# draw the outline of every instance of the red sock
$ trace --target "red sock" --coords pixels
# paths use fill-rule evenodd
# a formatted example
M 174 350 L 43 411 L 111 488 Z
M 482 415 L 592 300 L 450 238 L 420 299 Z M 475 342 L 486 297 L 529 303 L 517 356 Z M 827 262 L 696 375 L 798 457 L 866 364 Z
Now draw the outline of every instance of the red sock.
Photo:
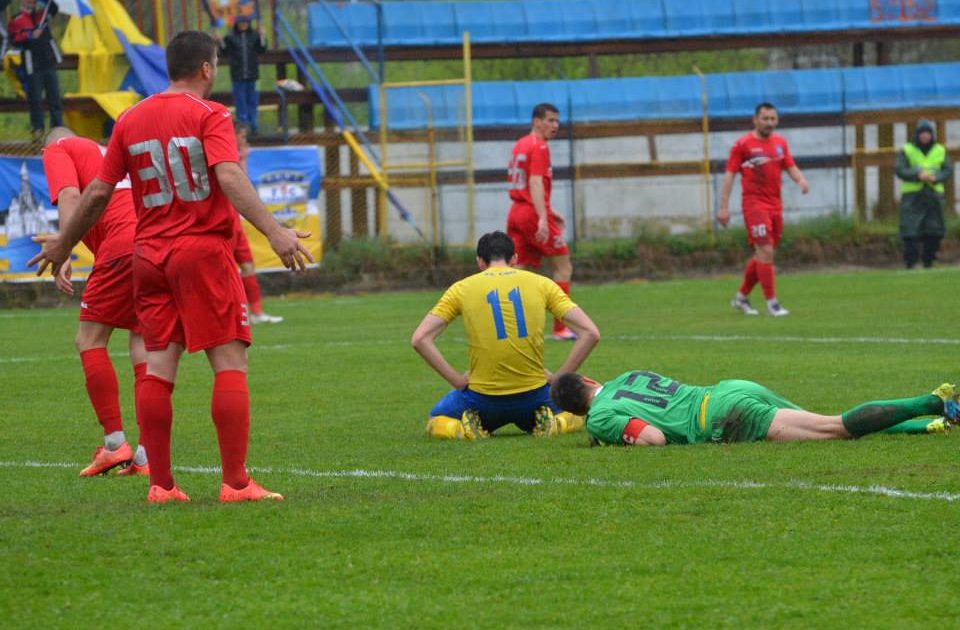
M 175 484 L 172 476 L 170 451 L 172 422 L 173 420 L 172 395 L 174 384 L 152 374 L 148 374 L 143 377 L 137 398 L 137 413 L 142 426 L 141 441 L 144 445 L 150 459 L 150 484 L 159 486 L 168 490 L 173 488 Z
M 140 390 L 143 380 L 146 375 L 147 364 L 146 361 L 134 364 L 133 368 L 135 380 L 134 387 L 134 396 L 137 424 L 139 428 L 139 441 L 142 446 L 143 442 L 143 425 L 137 405 L 140 395 Z
M 563 331 L 565 325 L 562 320 L 554 318 L 554 323 L 553 332 L 556 333 Z M 568 281 L 564 282 L 557 282 L 558 286 L 563 290 L 565 294 L 570 295 L 570 287 L 571 283 Z
M 234 370 L 227 370 L 216 373 L 211 408 L 211 413 L 218 437 L 223 475 L 223 482 L 235 489 L 242 489 L 248 485 L 249 479 L 246 469 L 246 458 L 248 445 L 250 416 L 249 411 L 249 395 L 245 372 Z
M 258 281 L 255 274 L 248 276 L 242 276 L 242 281 L 245 291 L 247 301 L 253 314 L 258 314 L 262 313 L 262 308 L 261 293 Z
M 94 348 L 80 352 L 80 356 L 85 377 L 87 393 L 99 422 L 103 429 L 105 435 L 122 430 L 122 418 L 119 401 L 119 391 L 117 377 L 111 360 L 105 348 Z
M 751 258 L 747 264 L 744 272 L 743 281 L 739 290 L 742 295 L 748 296 L 757 283 L 758 282 L 757 269 L 757 262 L 755 258 Z
M 756 261 L 756 274 L 763 291 L 765 298 L 769 300 L 776 296 L 775 285 L 775 272 L 773 264 Z

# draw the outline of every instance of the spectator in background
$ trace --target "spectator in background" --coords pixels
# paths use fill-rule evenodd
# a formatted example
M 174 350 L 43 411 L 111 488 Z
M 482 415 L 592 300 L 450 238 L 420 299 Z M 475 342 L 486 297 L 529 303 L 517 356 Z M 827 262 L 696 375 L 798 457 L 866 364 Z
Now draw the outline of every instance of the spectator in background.
M 897 175 L 901 180 L 900 233 L 904 247 L 904 263 L 908 269 L 914 267 L 920 259 L 926 269 L 932 267 L 945 231 L 944 210 L 945 206 L 944 183 L 953 175 L 953 164 L 944 146 L 937 142 L 935 126 L 930 120 L 922 119 L 917 122 L 913 137 L 896 156 L 895 169 Z M 921 242 L 923 247 L 922 256 L 919 247 Z
M 57 68 L 62 56 L 50 30 L 50 23 L 53 17 L 57 15 L 59 8 L 55 1 L 20 0 L 21 11 L 11 19 L 8 26 L 9 34 L 12 45 L 21 51 L 23 68 L 25 74 L 24 89 L 29 103 L 31 127 L 34 140 L 39 141 L 43 134 L 44 125 L 42 93 L 45 93 L 50 113 L 51 127 L 59 127 L 63 125 L 61 99 Z
M 237 120 L 249 126 L 251 135 L 256 136 L 258 129 L 257 123 L 259 98 L 256 84 L 259 77 L 259 54 L 266 51 L 265 39 L 259 29 L 253 27 L 249 16 L 237 16 L 232 31 L 220 42 L 220 53 L 229 57 L 233 96 Z

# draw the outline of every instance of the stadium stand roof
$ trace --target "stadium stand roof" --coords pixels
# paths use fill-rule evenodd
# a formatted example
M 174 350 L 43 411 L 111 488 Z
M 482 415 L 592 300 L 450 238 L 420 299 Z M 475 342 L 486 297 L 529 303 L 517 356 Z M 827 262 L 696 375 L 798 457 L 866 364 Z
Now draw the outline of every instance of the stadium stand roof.
M 750 117 L 759 102 L 772 101 L 782 114 L 833 114 L 879 110 L 960 106 L 960 63 L 941 63 L 835 69 L 725 73 L 706 75 L 710 118 Z M 474 82 L 472 88 L 474 127 L 529 125 L 532 107 L 543 100 L 560 107 L 562 120 L 583 123 L 667 119 L 672 120 L 702 117 L 701 80 L 695 75 L 667 77 L 593 79 L 566 81 Z M 427 125 L 427 115 L 419 92 L 429 96 L 433 104 L 433 123 L 435 127 L 456 127 L 463 124 L 464 87 L 460 86 L 390 87 L 387 96 L 389 128 L 393 130 L 424 129 Z M 380 121 L 380 95 L 378 86 L 370 86 L 369 97 L 371 126 L 378 129 Z
M 647 0 L 627 3 L 622 0 L 508 0 L 463 2 L 383 1 L 384 46 L 448 46 L 460 44 L 464 32 L 469 30 L 473 44 L 501 44 L 673 39 L 677 38 L 835 32 L 858 30 L 907 30 L 919 27 L 960 25 L 960 0 L 939 0 L 934 3 L 916 3 L 908 10 L 895 3 L 860 0 L 794 0 L 790 2 L 769 2 L 765 0 Z M 308 41 L 312 47 L 344 48 L 352 43 L 364 48 L 378 45 L 377 11 L 372 3 L 335 3 L 325 7 L 316 2 L 308 5 Z M 340 24 L 331 21 L 331 11 Z

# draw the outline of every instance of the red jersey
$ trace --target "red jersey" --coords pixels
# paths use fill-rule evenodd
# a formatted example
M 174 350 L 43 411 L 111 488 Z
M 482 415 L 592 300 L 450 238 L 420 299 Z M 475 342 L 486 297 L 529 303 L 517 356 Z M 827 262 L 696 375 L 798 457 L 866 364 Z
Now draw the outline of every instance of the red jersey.
M 757 138 L 752 131 L 738 138 L 731 150 L 726 168 L 727 172 L 740 173 L 742 177 L 743 208 L 759 208 L 778 211 L 782 209 L 781 190 L 782 171 L 795 165 L 784 138 L 775 132 L 765 139 Z
M 91 140 L 79 137 L 70 137 L 62 139 L 43 150 L 43 164 L 52 203 L 57 204 L 61 192 L 67 187 L 76 187 L 81 193 L 98 174 L 106 148 Z M 128 178 L 119 183 L 106 208 L 97 222 L 83 237 L 83 242 L 94 255 L 97 263 L 107 262 L 132 253 L 135 231 L 137 222 Z
M 550 199 L 552 183 L 552 170 L 548 143 L 531 133 L 520 139 L 514 146 L 508 172 L 509 192 L 511 200 L 517 203 L 533 204 L 529 186 L 529 177 L 539 175 L 543 177 L 544 185 L 544 199 L 546 210 L 550 211 Z
M 117 120 L 98 178 L 112 184 L 119 182 L 129 171 L 132 181 L 133 195 L 138 221 L 135 242 L 165 249 L 177 236 L 216 235 L 229 240 L 233 233 L 236 212 L 221 189 L 212 168 L 220 162 L 240 162 L 230 113 L 223 105 L 185 93 L 164 92 L 151 96 L 124 112 Z

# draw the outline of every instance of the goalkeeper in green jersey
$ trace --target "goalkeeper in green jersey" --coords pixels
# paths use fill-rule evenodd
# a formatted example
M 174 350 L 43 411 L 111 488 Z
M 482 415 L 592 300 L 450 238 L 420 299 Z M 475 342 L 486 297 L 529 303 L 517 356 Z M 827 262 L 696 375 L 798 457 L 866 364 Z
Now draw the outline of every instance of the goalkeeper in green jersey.
M 573 373 L 557 374 L 551 389 L 552 400 L 563 410 L 586 417 L 586 428 L 591 437 L 600 443 L 651 446 L 712 442 L 783 441 L 857 438 L 878 431 L 909 433 L 940 432 L 958 423 L 960 416 L 960 391 L 952 384 L 943 384 L 931 393 L 911 398 L 867 402 L 839 415 L 822 415 L 804 410 L 759 384 L 744 380 L 724 380 L 712 386 L 690 386 L 650 371 L 630 371 L 604 383 Z

